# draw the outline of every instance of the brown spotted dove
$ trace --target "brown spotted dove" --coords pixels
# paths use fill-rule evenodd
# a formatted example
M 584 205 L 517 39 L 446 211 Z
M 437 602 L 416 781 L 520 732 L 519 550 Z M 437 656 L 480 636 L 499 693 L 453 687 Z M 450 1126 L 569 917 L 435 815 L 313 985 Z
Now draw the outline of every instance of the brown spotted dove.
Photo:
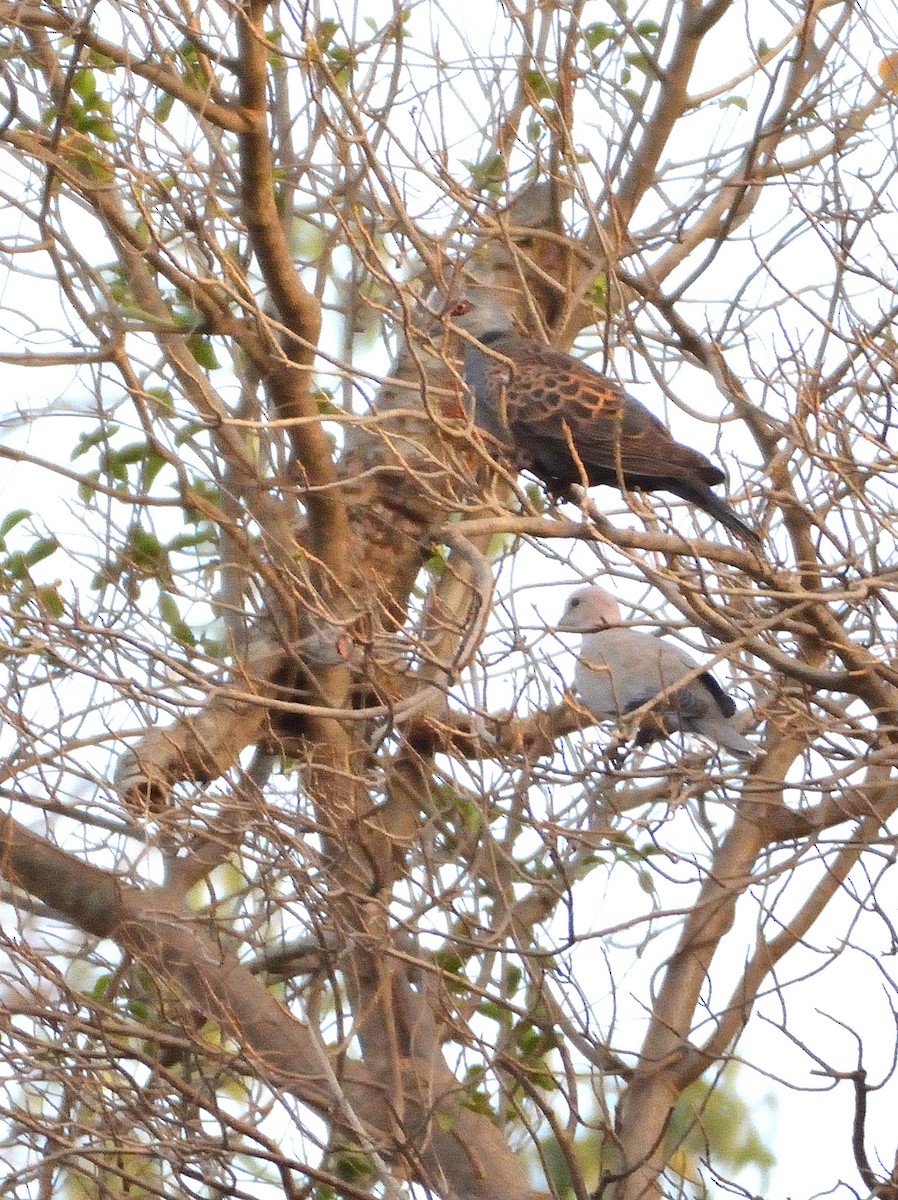
M 678 443 L 659 419 L 612 380 L 568 354 L 515 332 L 509 315 L 493 297 L 480 290 L 459 292 L 449 303 L 446 314 L 452 325 L 471 334 L 479 344 L 465 343 L 465 377 L 475 399 L 474 423 L 495 439 L 517 468 L 532 471 L 553 495 L 567 496 L 572 484 L 619 486 L 628 490 L 666 490 L 707 512 L 746 542 L 757 547 L 761 539 L 710 488 L 725 481 L 724 472 L 697 451 Z

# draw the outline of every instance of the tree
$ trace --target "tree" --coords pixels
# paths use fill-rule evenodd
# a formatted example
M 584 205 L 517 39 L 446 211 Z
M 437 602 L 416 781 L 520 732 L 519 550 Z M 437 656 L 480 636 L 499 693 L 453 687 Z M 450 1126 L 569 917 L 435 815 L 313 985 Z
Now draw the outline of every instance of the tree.
M 4 1191 L 23 1196 L 398 1195 L 408 1188 L 447 1197 L 650 1196 L 702 1190 L 701 1144 L 714 1171 L 740 1157 L 722 1145 L 719 1081 L 761 1016 L 781 1031 L 752 1065 L 775 1074 L 786 1043 L 828 1079 L 855 1081 L 857 1121 L 844 1135 L 867 1190 L 894 1195 L 894 1171 L 865 1150 L 863 1053 L 883 1038 L 876 1023 L 857 1030 L 860 1050 L 805 1032 L 802 976 L 872 972 L 888 917 L 898 752 L 893 585 L 897 564 L 891 432 L 894 371 L 894 70 L 876 10 L 847 3 L 540 3 L 453 14 L 432 5 L 228 5 L 3 4 L 5 361 L 11 382 L 2 572 L 4 593 Z M 681 503 L 603 488 L 562 508 L 492 455 L 467 415 L 459 346 L 438 315 L 461 278 L 497 290 L 524 328 L 624 379 L 685 440 L 727 463 L 731 502 L 766 538 L 760 556 Z M 747 765 L 687 739 L 635 750 L 563 692 L 573 669 L 550 625 L 573 584 L 595 578 L 733 680 L 762 753 Z

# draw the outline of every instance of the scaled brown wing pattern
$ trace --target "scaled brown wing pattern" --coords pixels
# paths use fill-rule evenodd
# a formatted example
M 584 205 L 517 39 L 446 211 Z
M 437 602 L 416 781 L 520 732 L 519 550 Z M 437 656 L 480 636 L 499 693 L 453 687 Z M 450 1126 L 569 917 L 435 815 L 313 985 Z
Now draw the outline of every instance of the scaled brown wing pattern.
M 620 469 L 633 483 L 664 477 L 693 476 L 712 486 L 725 480 L 724 473 L 699 453 L 676 442 L 660 420 L 613 381 L 566 354 L 532 340 L 509 334 L 492 342 L 490 349 L 514 361 L 513 370 L 491 358 L 488 369 L 498 393 L 504 383 L 507 420 L 515 445 L 536 452 L 547 443 L 567 447 L 565 424 L 582 462 L 594 482 L 614 482 Z

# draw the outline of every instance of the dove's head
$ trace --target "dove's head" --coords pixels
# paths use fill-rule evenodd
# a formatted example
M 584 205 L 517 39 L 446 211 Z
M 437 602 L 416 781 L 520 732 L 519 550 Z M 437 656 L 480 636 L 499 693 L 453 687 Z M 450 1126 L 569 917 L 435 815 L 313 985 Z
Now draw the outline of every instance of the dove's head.
M 460 291 L 451 296 L 444 312 L 444 319 L 453 326 L 471 334 L 475 338 L 481 341 L 490 341 L 503 334 L 514 331 L 514 327 L 511 318 L 498 300 L 486 290 L 479 288 Z
M 578 589 L 572 593 L 568 599 L 560 622 L 556 628 L 562 632 L 593 632 L 621 624 L 622 616 L 618 602 L 608 591 L 596 586 L 591 586 Z

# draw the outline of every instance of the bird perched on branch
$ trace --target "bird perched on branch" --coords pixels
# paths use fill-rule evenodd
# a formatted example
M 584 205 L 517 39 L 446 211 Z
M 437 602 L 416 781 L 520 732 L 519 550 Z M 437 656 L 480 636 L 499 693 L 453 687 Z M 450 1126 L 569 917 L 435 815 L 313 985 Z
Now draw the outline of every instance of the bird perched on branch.
M 449 303 L 445 314 L 453 326 L 470 334 L 479 343 L 465 342 L 465 377 L 475 399 L 474 423 L 495 439 L 517 468 L 529 470 L 543 482 L 550 494 L 568 497 L 571 485 L 609 485 L 644 491 L 666 490 L 707 512 L 748 544 L 759 547 L 761 539 L 710 488 L 725 481 L 724 472 L 697 451 L 678 443 L 659 419 L 612 380 L 568 354 L 515 332 L 510 316 L 493 297 L 481 290 L 459 292 Z
M 754 755 L 758 749 L 739 732 L 732 719 L 736 712 L 736 704 L 710 672 L 695 673 L 701 665 L 679 647 L 648 634 L 621 627 L 621 610 L 615 598 L 601 587 L 581 587 L 570 595 L 557 631 L 583 633 L 575 676 L 575 689 L 586 708 L 599 717 L 621 717 L 657 697 L 658 702 L 640 728 L 636 741 L 640 747 L 665 738 L 676 731 L 698 734 L 737 754 Z

